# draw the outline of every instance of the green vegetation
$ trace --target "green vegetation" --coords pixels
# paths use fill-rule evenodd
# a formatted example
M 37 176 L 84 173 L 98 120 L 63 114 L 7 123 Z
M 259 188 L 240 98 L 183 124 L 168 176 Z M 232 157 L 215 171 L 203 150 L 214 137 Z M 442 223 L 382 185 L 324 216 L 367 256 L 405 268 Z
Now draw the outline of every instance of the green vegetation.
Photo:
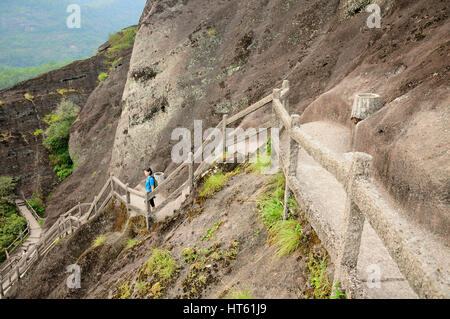
M 116 61 L 120 53 L 134 44 L 135 39 L 137 30 L 137 27 L 131 27 L 119 32 L 109 35 L 109 41 L 111 45 L 108 49 L 106 55 L 110 61 Z M 113 62 L 109 63 L 112 65 Z
M 259 209 L 259 213 L 269 233 L 269 243 L 274 245 L 276 248 L 276 256 L 278 257 L 289 256 L 300 248 L 302 240 L 301 226 L 297 218 L 292 218 L 290 212 L 294 212 L 298 210 L 298 206 L 294 198 L 290 198 L 287 204 L 288 210 L 287 220 L 283 220 L 285 181 L 285 176 L 281 173 L 273 176 L 266 187 L 267 187 L 265 194 L 261 196 L 257 204 Z
M 127 249 L 131 248 L 140 242 L 136 239 L 129 239 L 127 242 L 126 247 Z
M 74 89 L 58 89 L 57 92 L 59 94 L 63 96 L 64 96 L 69 93 L 74 93 L 78 91 Z
M 277 256 L 280 257 L 284 256 L 288 256 L 295 252 L 300 246 L 301 242 L 301 226 L 297 220 L 282 220 L 275 223 L 269 230 L 270 238 L 269 242 L 273 244 L 277 247 Z
M 102 245 L 103 245 L 106 240 L 107 237 L 105 236 L 100 236 L 96 238 L 95 239 L 93 242 L 93 247 L 98 247 Z
M 251 299 L 253 298 L 253 294 L 251 290 L 244 287 L 239 288 L 241 289 L 236 289 L 231 291 L 228 295 L 227 298 L 230 299 Z
M 0 21 L 9 21 L 0 30 L 0 65 L 6 65 L 19 68 L 36 66 L 51 61 L 71 61 L 81 59 L 92 55 L 94 50 L 105 42 L 109 33 L 115 32 L 131 25 L 137 24 L 147 0 L 88 0 L 79 1 L 81 12 L 81 28 L 67 28 L 66 19 L 72 14 L 66 12 L 69 5 L 75 3 L 70 0 L 1 0 L 0 5 Z
M 207 228 L 205 233 L 206 234 L 201 237 L 202 242 L 204 240 L 208 241 L 214 237 L 216 232 L 220 227 L 223 223 L 223 221 L 219 221 L 221 222 L 215 222 L 213 228 Z
M 341 283 L 337 282 L 332 287 L 334 295 L 330 296 L 330 299 L 348 299 L 348 296 L 344 293 L 339 290 L 339 286 L 340 284 Z
M 14 204 L 14 193 L 16 186 L 16 180 L 10 176 L 0 176 L 0 263 L 6 259 L 5 250 L 23 231 L 26 227 L 26 221 L 19 215 L 16 207 Z
M 314 289 L 312 296 L 316 299 L 328 299 L 331 293 L 331 285 L 328 279 L 327 274 L 327 265 L 326 260 L 327 254 L 323 254 L 322 258 L 315 258 L 311 252 L 309 255 L 309 260 L 306 265 L 310 273 L 310 281 L 311 285 Z
M 44 217 L 45 215 L 45 206 L 43 201 L 39 192 L 34 192 L 30 200 L 28 200 L 28 202 L 30 205 L 36 212 L 40 217 Z
M 122 283 L 118 288 L 119 298 L 122 299 L 127 299 L 131 296 L 132 290 L 131 292 L 131 287 L 126 283 Z
M 240 173 L 240 169 L 238 167 L 237 169 L 231 172 L 225 173 L 221 171 L 218 172 L 209 176 L 206 180 L 204 185 L 203 188 L 199 194 L 199 198 L 204 199 L 211 197 L 213 195 L 222 189 L 229 179 L 234 176 Z
M 169 281 L 176 272 L 177 266 L 175 261 L 168 250 L 153 249 L 151 258 L 147 261 L 145 269 L 145 274 L 148 276 L 153 276 L 157 277 L 160 281 L 164 283 Z
M 0 105 L 1 107 L 4 103 L 1 99 L 0 101 Z M 1 74 L 0 77 L 1 79 Z M 0 88 L 1 90 L 1 86 Z
M 57 110 L 45 116 L 44 120 L 49 126 L 44 133 L 43 145 L 50 151 L 50 159 L 54 166 L 54 170 L 60 181 L 61 181 L 68 177 L 72 172 L 74 168 L 74 164 L 69 153 L 69 142 L 70 128 L 77 116 L 79 111 L 79 107 L 69 100 L 62 100 L 57 109 Z
M 38 136 L 44 133 L 44 130 L 42 129 L 36 129 L 36 130 L 33 134 L 34 136 Z
M 104 80 L 106 80 L 108 76 L 108 74 L 104 72 L 103 72 L 98 76 L 98 79 L 101 84 Z
M 39 66 L 28 67 L 24 68 L 18 68 L 0 65 L 0 89 L 6 88 L 23 81 L 62 67 L 68 64 L 69 62 L 62 63 L 58 63 L 50 62 L 51 63 L 46 63 Z
M 28 93 L 25 93 L 24 95 L 25 99 L 30 100 L 28 101 L 32 101 L 34 100 L 34 96 Z

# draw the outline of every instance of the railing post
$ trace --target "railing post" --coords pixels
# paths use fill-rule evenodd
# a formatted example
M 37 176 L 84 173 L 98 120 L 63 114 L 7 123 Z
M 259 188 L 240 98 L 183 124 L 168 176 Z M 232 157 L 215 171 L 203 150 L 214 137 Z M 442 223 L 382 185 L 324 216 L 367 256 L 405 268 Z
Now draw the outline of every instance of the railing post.
M 286 180 L 285 185 L 284 203 L 283 216 L 283 220 L 287 220 L 288 202 L 291 192 L 288 183 L 288 177 L 296 177 L 298 158 L 299 146 L 297 142 L 292 138 L 289 133 L 289 142 L 288 148 L 289 156 L 289 160 L 287 172 L 288 173 L 285 179 Z M 292 114 L 291 117 L 291 131 L 295 128 L 300 128 L 300 116 L 297 114 Z
M 223 115 L 222 124 L 222 157 L 223 163 L 226 163 L 226 153 L 227 149 L 226 142 L 227 136 L 226 131 L 228 116 L 229 115 L 225 114 Z
M 82 214 L 81 204 L 82 203 L 78 202 L 78 208 L 79 216 L 83 215 Z
M 112 194 L 114 191 L 114 182 L 112 176 L 113 178 L 113 174 L 111 173 L 110 173 L 110 182 L 111 190 Z
M 362 299 L 363 295 L 360 283 L 357 276 L 357 265 L 360 248 L 361 240 L 365 218 L 363 214 L 356 205 L 353 199 L 353 186 L 356 181 L 362 179 L 369 179 L 372 174 L 373 161 L 372 156 L 364 153 L 356 152 L 352 154 L 352 162 L 349 176 L 347 180 L 346 187 L 347 197 L 341 241 L 337 259 L 335 275 L 333 280 L 334 284 L 339 281 L 346 290 L 347 295 L 352 298 L 358 297 Z
M 93 201 L 94 209 L 94 213 L 96 217 L 97 214 L 97 205 L 98 197 L 96 194 L 94 197 L 94 203 Z
M 280 128 L 280 118 L 279 120 L 275 109 L 275 103 L 274 101 L 272 102 L 273 122 L 273 127 Z M 274 89 L 273 92 L 273 100 L 277 99 L 279 100 L 280 98 L 281 90 L 279 89 Z
M 127 209 L 127 213 L 130 209 L 129 206 L 131 203 L 131 195 L 129 189 L 129 183 L 127 183 L 126 186 L 126 200 L 127 206 L 126 204 L 127 208 L 126 206 Z
M 151 193 L 150 192 L 146 192 L 146 201 L 147 221 L 147 230 L 150 230 L 151 224 L 151 212 L 150 197 Z
M 189 166 L 189 182 L 190 192 L 192 192 L 194 188 L 194 159 L 193 154 L 191 151 L 188 156 Z
M 4 297 L 3 282 L 3 278 L 1 274 L 0 277 L 0 298 L 3 298 Z
M 58 225 L 59 230 L 59 234 L 60 236 L 58 237 L 63 238 L 64 234 L 64 226 L 62 222 L 62 218 L 59 222 L 59 227 Z
M 38 260 L 40 257 L 40 252 L 39 251 L 40 245 L 38 242 L 36 245 L 36 255 Z
M 20 268 L 19 270 L 20 265 L 18 264 L 16 268 L 17 283 L 18 282 L 20 282 Z
M 5 247 L 5 251 L 7 259 L 8 261 L 9 258 L 9 254 L 7 249 Z
M 72 220 L 70 217 L 71 216 L 68 216 L 69 224 L 69 233 L 71 234 L 73 233 L 73 229 Z
M 289 102 L 289 92 L 288 95 L 283 99 L 282 103 L 287 112 L 289 113 L 290 109 Z M 288 80 L 284 80 L 282 84 L 282 90 L 288 89 L 289 91 L 290 84 Z

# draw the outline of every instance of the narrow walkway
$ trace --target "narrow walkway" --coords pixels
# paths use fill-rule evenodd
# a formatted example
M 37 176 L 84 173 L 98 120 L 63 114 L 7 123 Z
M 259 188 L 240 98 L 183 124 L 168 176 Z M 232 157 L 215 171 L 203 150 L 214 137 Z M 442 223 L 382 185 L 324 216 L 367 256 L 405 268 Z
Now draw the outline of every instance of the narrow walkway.
M 28 238 L 22 245 L 21 249 L 18 249 L 12 254 L 15 255 L 19 253 L 24 253 L 31 247 L 37 243 L 42 233 L 42 229 L 39 224 L 39 223 L 34 217 L 32 213 L 31 213 L 23 200 L 16 199 L 15 202 L 20 212 L 20 215 L 25 218 L 30 228 L 30 234 Z
M 377 235 L 366 220 L 363 230 L 360 255 L 358 262 L 358 275 L 364 286 L 368 298 L 418 298 L 415 294 L 393 260 Z M 343 187 L 333 176 L 310 157 L 304 150 L 300 149 L 298 161 L 297 177 L 301 185 L 302 193 L 309 199 L 328 225 L 329 229 L 340 239 L 346 202 L 346 193 Z M 350 151 L 350 131 L 345 127 L 332 123 L 319 121 L 301 125 L 301 129 L 315 140 L 319 142 L 338 155 Z M 381 277 L 379 288 L 374 287 L 369 289 L 366 283 L 371 274 L 378 270 Z M 285 145 L 286 133 L 281 136 L 281 146 Z

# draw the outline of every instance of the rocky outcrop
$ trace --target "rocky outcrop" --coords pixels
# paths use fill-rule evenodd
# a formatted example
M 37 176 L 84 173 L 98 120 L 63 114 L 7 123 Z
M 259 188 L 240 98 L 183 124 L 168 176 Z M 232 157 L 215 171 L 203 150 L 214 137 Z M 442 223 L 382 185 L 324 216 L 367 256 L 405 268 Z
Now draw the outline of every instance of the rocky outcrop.
M 51 225 L 58 216 L 74 206 L 79 202 L 92 202 L 95 195 L 97 195 L 109 176 L 109 166 L 117 124 L 121 116 L 122 106 L 121 102 L 123 91 L 127 77 L 132 49 L 131 47 L 119 53 L 116 64 L 109 70 L 107 79 L 100 83 L 90 95 L 86 102 L 77 119 L 72 125 L 69 144 L 70 153 L 72 158 L 76 159 L 76 167 L 72 175 L 61 183 L 54 192 L 51 200 L 46 207 L 48 216 L 45 226 Z
M 48 154 L 42 143 L 42 135 L 35 135 L 36 130 L 45 129 L 46 125 L 42 120 L 44 116 L 52 112 L 63 98 L 69 99 L 82 108 L 91 93 L 97 85 L 97 78 L 99 73 L 106 69 L 103 62 L 104 58 L 103 53 L 88 59 L 74 62 L 60 69 L 47 73 L 0 91 L 0 119 L 0 175 L 9 175 L 20 178 L 19 188 L 28 196 L 36 190 L 45 196 L 56 186 L 58 180 L 49 162 Z

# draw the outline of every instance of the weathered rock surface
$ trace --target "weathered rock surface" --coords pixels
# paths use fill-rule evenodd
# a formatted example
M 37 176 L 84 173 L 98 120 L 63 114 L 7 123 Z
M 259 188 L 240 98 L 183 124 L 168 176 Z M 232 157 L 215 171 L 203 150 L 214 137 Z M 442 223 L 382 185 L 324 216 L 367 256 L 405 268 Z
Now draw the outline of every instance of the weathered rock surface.
M 382 16 L 380 29 L 369 29 L 366 22 L 370 14 L 364 10 L 370 1 L 292 1 L 288 0 L 220 1 L 148 1 L 141 19 L 123 99 L 124 107 L 116 135 L 110 170 L 135 184 L 142 178 L 142 168 L 149 165 L 156 170 L 169 172 L 176 166 L 170 159 L 171 148 L 176 142 L 171 140 L 171 131 L 178 126 L 192 128 L 194 119 L 202 119 L 204 128 L 215 126 L 226 112 L 233 114 L 270 93 L 274 86 L 280 86 L 283 79 L 289 79 L 292 87 L 291 110 L 302 114 L 302 122 L 329 120 L 351 127 L 350 112 L 356 92 L 373 92 L 381 95 L 384 107 L 374 115 L 360 123 L 355 147 L 374 156 L 377 178 L 391 191 L 413 219 L 448 240 L 450 202 L 448 196 L 450 176 L 448 147 L 449 143 L 448 70 L 449 35 L 448 7 L 444 1 L 377 0 Z M 253 114 L 250 122 L 257 126 L 258 121 Z
M 97 75 L 105 69 L 103 62 L 103 53 L 88 59 L 74 62 L 60 69 L 50 72 L 0 91 L 0 99 L 3 103 L 0 107 L 0 175 L 8 175 L 20 177 L 20 188 L 28 197 L 34 191 L 38 191 L 45 196 L 53 189 L 58 180 L 49 162 L 48 154 L 42 143 L 42 135 L 36 136 L 32 134 L 38 129 L 45 129 L 46 124 L 42 122 L 42 118 L 53 111 L 64 97 L 69 99 L 82 108 L 91 93 L 97 84 Z M 35 98 L 28 100 L 23 96 L 28 93 Z M 74 91 L 70 92 L 57 91 L 70 89 Z

